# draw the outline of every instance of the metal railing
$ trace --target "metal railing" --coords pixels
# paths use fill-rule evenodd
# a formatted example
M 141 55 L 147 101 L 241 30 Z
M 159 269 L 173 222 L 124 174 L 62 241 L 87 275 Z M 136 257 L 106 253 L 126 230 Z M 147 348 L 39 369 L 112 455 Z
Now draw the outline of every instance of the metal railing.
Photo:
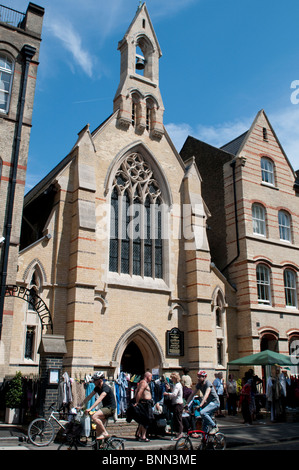
M 11 26 L 17 27 L 19 28 L 23 28 L 23 22 L 26 15 L 26 14 L 10 8 L 3 5 L 0 5 L 0 22 L 3 22 Z

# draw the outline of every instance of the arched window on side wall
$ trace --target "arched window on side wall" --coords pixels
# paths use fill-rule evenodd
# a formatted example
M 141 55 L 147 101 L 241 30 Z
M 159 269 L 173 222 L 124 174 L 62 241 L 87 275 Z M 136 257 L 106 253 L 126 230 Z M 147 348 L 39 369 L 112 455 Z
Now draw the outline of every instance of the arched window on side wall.
M 280 210 L 278 214 L 279 231 L 280 239 L 281 240 L 292 242 L 291 231 L 291 217 L 289 213 L 283 210 Z
M 267 266 L 263 264 L 259 264 L 256 269 L 257 285 L 258 303 L 261 304 L 271 305 L 271 287 L 270 270 Z
M 296 274 L 293 270 L 289 269 L 285 269 L 284 272 L 284 283 L 285 297 L 286 307 L 297 307 L 297 278 Z
M 265 209 L 261 204 L 255 203 L 252 206 L 252 215 L 253 233 L 259 235 L 266 236 L 266 214 Z
M 30 283 L 27 288 L 30 290 L 30 295 L 28 299 L 28 306 L 26 322 L 25 340 L 24 351 L 24 360 L 36 362 L 37 360 L 38 340 L 40 332 L 40 323 L 38 315 L 35 309 L 36 302 L 38 300 L 36 296 L 39 295 L 42 288 L 42 277 L 40 274 L 39 269 L 37 266 L 33 271 Z
M 9 109 L 10 100 L 12 84 L 13 77 L 14 63 L 12 59 L 8 55 L 4 53 L 0 53 L 0 112 L 7 114 Z

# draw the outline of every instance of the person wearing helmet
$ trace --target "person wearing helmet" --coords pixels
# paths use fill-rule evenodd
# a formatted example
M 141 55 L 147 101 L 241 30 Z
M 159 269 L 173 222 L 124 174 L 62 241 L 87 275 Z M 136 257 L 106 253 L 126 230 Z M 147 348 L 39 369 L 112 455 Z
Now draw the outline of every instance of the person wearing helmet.
M 214 412 L 219 408 L 220 404 L 219 398 L 213 385 L 207 378 L 207 373 L 203 370 L 199 370 L 197 374 L 198 382 L 195 388 L 195 390 L 189 398 L 187 402 L 190 402 L 194 396 L 198 394 L 198 390 L 202 393 L 203 397 L 201 401 L 200 408 L 200 415 L 202 419 L 203 431 L 207 433 L 211 427 L 210 434 L 213 434 L 218 431 L 218 427 L 213 419 Z
M 115 397 L 113 391 L 104 381 L 104 372 L 95 372 L 91 379 L 94 382 L 95 386 L 94 390 L 83 400 L 82 406 L 86 403 L 88 403 L 95 394 L 99 395 L 98 399 L 93 403 L 91 407 L 86 409 L 85 412 L 87 414 L 95 408 L 102 402 L 103 406 L 102 408 L 98 410 L 92 415 L 92 419 L 96 425 L 96 439 L 100 440 L 104 439 L 109 436 L 109 435 L 105 428 L 104 423 L 110 416 L 113 416 L 116 408 L 116 402 Z

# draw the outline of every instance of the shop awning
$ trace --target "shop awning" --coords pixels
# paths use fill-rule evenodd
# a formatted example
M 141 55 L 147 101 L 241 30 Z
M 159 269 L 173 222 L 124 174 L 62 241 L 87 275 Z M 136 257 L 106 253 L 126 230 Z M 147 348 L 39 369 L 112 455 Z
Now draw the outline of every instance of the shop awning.
M 296 365 L 294 358 L 278 353 L 268 350 L 266 350 L 259 353 L 243 357 L 232 361 L 227 364 L 232 365 L 277 365 L 292 366 Z

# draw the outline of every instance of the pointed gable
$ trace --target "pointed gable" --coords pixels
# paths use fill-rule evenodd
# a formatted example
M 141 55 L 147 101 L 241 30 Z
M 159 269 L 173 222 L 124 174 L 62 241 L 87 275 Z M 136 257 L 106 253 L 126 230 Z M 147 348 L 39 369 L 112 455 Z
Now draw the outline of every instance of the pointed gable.
M 129 37 L 132 33 L 135 34 L 134 31 L 139 30 L 142 35 L 145 31 L 150 37 L 151 35 L 153 39 L 159 53 L 159 58 L 163 55 L 155 32 L 152 24 L 145 2 L 140 6 L 139 6 L 133 19 L 125 34 L 123 39 L 119 43 L 119 49 L 124 41 L 127 41 Z M 144 18 L 146 20 L 145 25 L 143 22 Z
M 251 172 L 260 178 L 261 171 L 262 159 L 267 159 L 273 166 L 274 176 L 273 185 L 278 188 L 289 191 L 293 191 L 294 183 L 296 179 L 295 173 L 285 152 L 264 110 L 260 110 L 257 114 L 250 129 L 236 140 L 239 146 L 235 146 L 234 156 L 246 158 L 246 168 L 248 172 Z M 223 149 L 228 148 L 232 143 L 221 148 Z

